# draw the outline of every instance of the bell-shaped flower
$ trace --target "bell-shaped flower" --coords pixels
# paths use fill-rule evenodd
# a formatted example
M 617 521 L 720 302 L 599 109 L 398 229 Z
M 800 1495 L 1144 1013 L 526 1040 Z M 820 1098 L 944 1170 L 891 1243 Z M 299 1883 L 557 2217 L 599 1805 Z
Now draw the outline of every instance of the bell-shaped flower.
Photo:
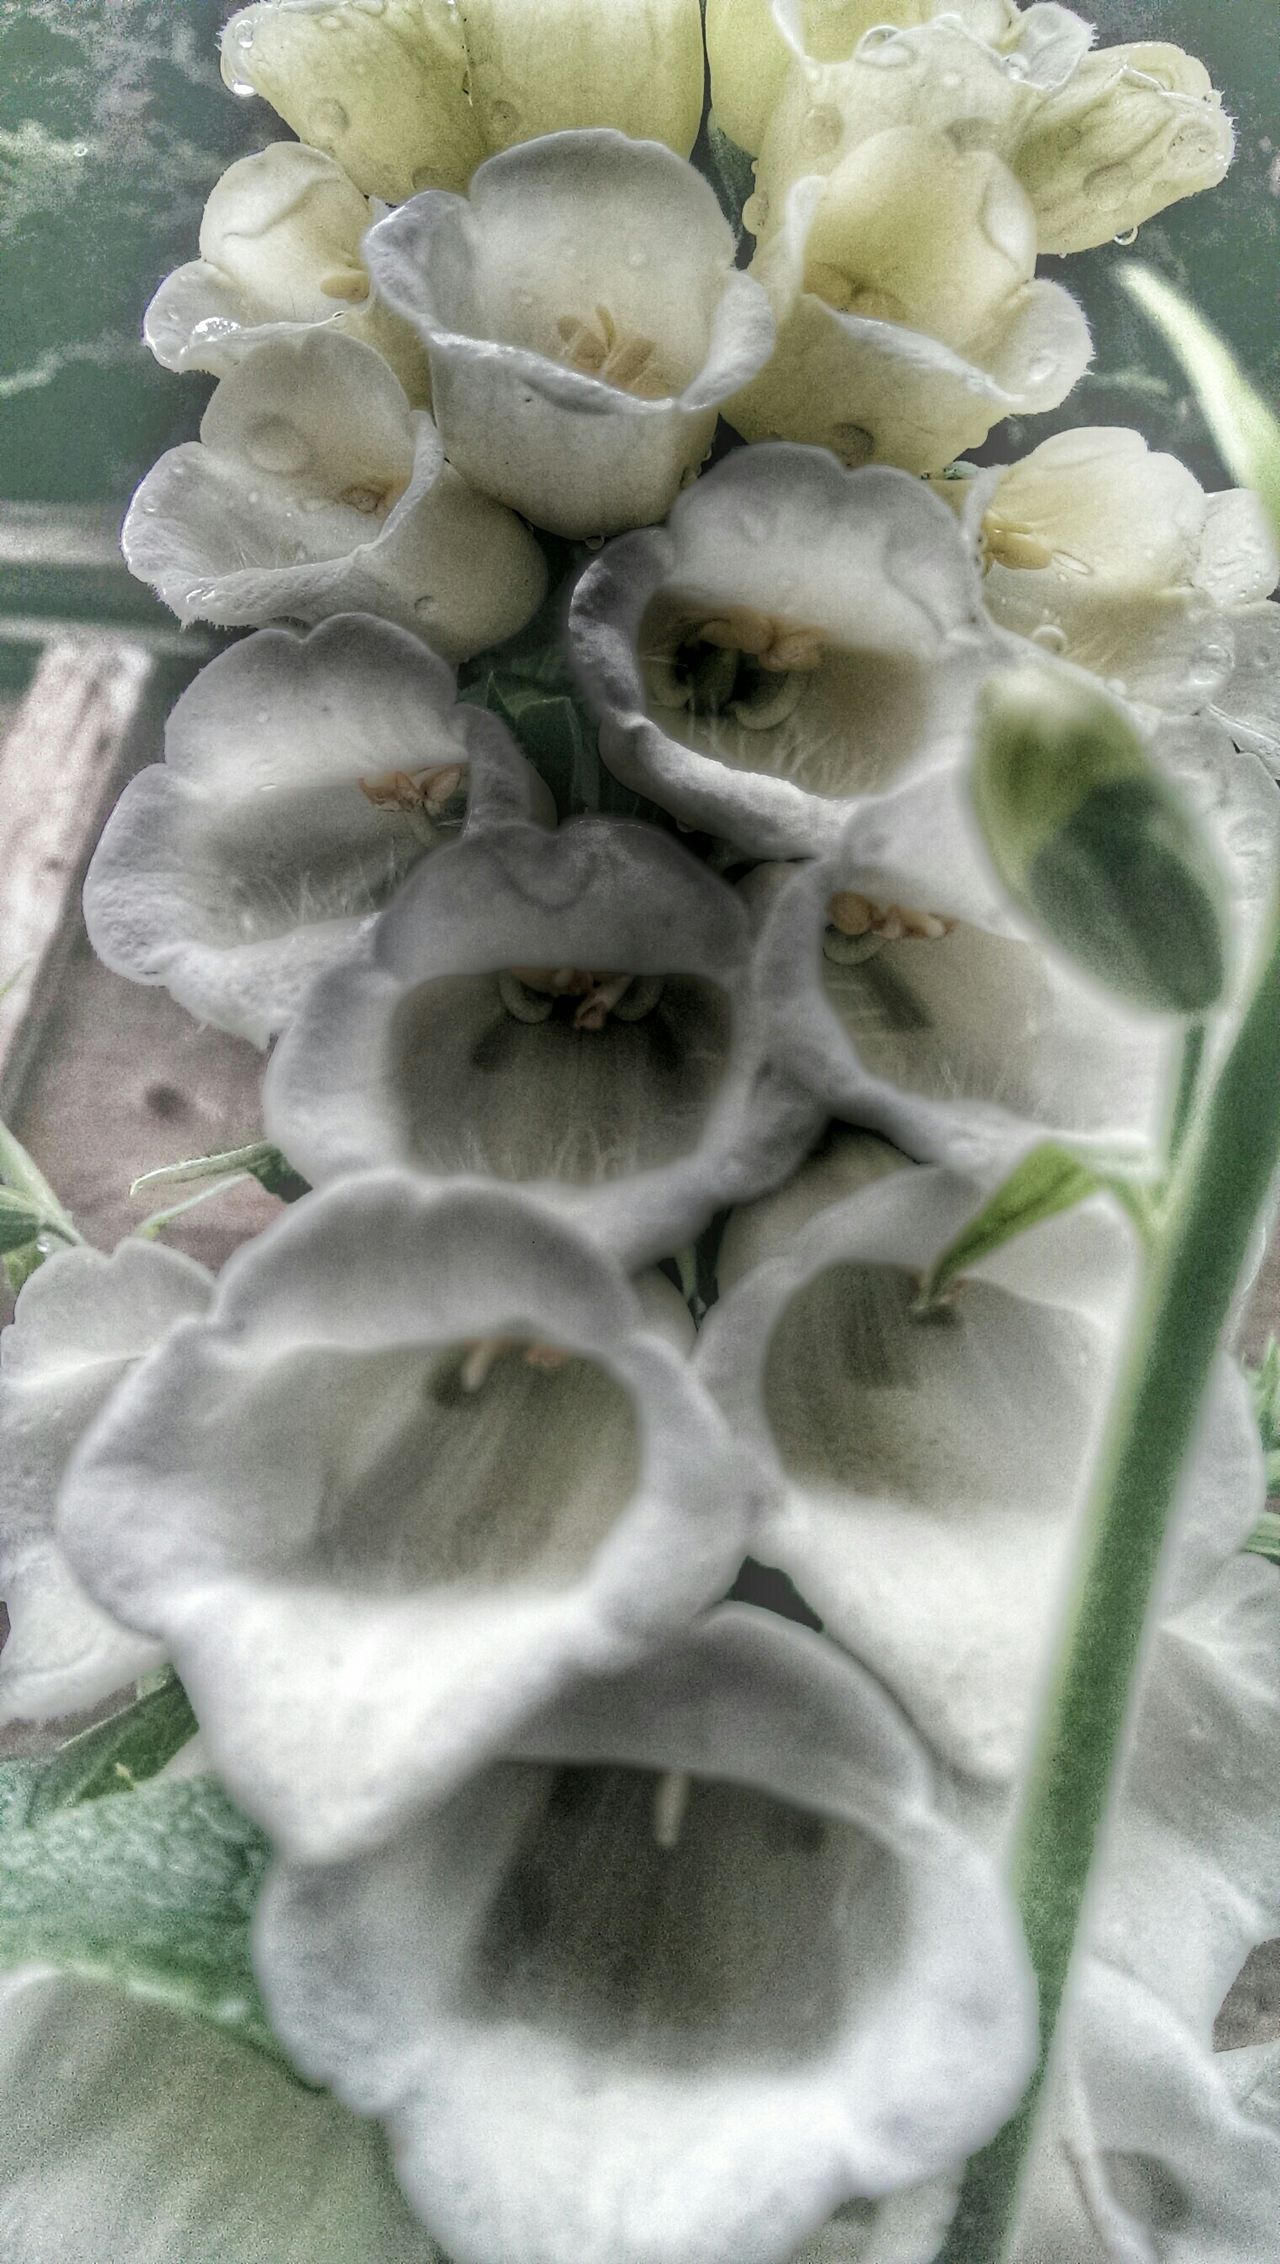
M 754 855 L 790 857 L 818 852 L 840 839 L 855 801 L 905 770 L 947 762 L 968 749 L 976 688 L 1004 650 L 983 613 L 980 581 L 970 549 L 934 496 L 904 473 L 874 468 L 851 474 L 818 450 L 765 446 L 735 452 L 680 497 L 664 528 L 623 537 L 590 564 L 577 585 L 570 617 L 570 653 L 584 693 L 600 722 L 600 751 L 611 771 L 692 827 L 709 830 Z
M 309 992 L 268 1066 L 263 1107 L 270 1134 L 313 1184 L 372 1166 L 394 1165 L 436 1177 L 475 1173 L 525 1186 L 577 1219 L 633 1265 L 670 1253 L 698 1234 L 717 1208 L 776 1183 L 799 1157 L 821 1120 L 816 1104 L 769 1074 L 758 1042 L 763 1013 L 752 982 L 750 921 L 736 893 L 668 836 L 639 822 L 583 816 L 550 836 L 529 825 L 490 826 L 426 862 L 378 923 L 363 954 L 321 978 Z
M 788 190 L 778 226 L 757 252 L 750 271 L 768 291 L 778 324 L 777 350 L 762 372 L 724 408 L 726 418 L 748 441 L 791 439 L 827 447 L 844 463 L 887 462 L 917 473 L 939 472 L 966 449 L 979 446 L 1001 419 L 1051 409 L 1063 401 L 1091 359 L 1089 328 L 1076 302 L 1058 285 L 1035 279 L 1036 231 L 1032 205 L 1010 170 L 987 148 L 958 148 L 943 132 L 909 123 L 859 141 L 828 175 L 810 171 Z
M 222 377 L 248 349 L 270 337 L 322 325 L 360 339 L 382 352 L 416 405 L 429 400 L 429 378 L 424 354 L 410 330 L 373 299 L 360 245 L 375 216 L 370 203 L 323 152 L 292 142 L 275 144 L 232 165 L 218 181 L 206 205 L 200 229 L 200 257 L 167 276 L 148 307 L 143 330 L 148 345 L 161 364 L 176 371 L 202 370 Z
M 812 0 L 775 0 L 774 23 L 793 57 L 768 116 L 746 220 L 758 235 L 781 227 L 789 190 L 806 174 L 834 172 L 862 142 L 908 124 L 944 136 L 956 151 L 986 151 L 1014 173 L 1030 204 L 1036 246 L 1041 253 L 1073 253 L 1126 234 L 1170 204 L 1221 181 L 1234 149 L 1232 127 L 1202 65 L 1173 46 L 1148 42 L 1090 52 L 1092 30 L 1080 17 L 1057 5 L 1037 5 L 1020 12 L 981 5 L 893 9 L 843 50 L 811 32 Z
M 580 1684 L 522 1733 L 509 1754 L 375 1856 L 269 1876 L 256 1918 L 256 1964 L 274 2023 L 303 2072 L 387 2124 L 406 2195 L 456 2264 L 779 2264 L 837 2203 L 889 2194 L 958 2163 L 1013 2107 L 1031 2059 L 1031 1994 L 1024 1953 L 994 1865 L 936 1808 L 924 1754 L 877 1683 L 818 1636 L 743 1606 L 725 1606 L 642 1669 Z
M 415 199 L 378 223 L 365 244 L 370 270 L 382 299 L 413 325 L 429 351 L 434 413 L 451 463 L 476 486 L 562 536 L 593 536 L 660 519 L 710 448 L 718 409 L 765 365 L 775 338 L 766 291 L 734 267 L 735 238 L 708 183 L 663 145 L 600 129 L 551 135 L 488 160 L 473 179 L 469 199 L 435 192 Z
M 127 564 L 186 622 L 203 618 L 223 626 L 257 625 L 278 617 L 314 623 L 340 612 L 367 611 L 408 627 L 453 662 L 513 635 L 533 615 L 546 589 L 546 569 L 538 543 L 515 516 L 472 488 L 445 460 L 440 436 L 427 412 L 413 409 L 392 369 L 370 345 L 332 331 L 311 329 L 256 346 L 218 384 L 201 422 L 201 439 L 167 452 L 143 481 L 126 516 L 122 539 Z
M 264 96 L 303 142 L 332 156 L 363 194 L 398 202 L 420 189 L 463 187 L 484 153 L 479 121 L 470 101 L 463 26 L 454 0 L 263 0 L 232 15 L 222 34 L 222 77 L 237 94 Z
M 305 2089 L 264 2053 L 245 2049 L 203 2023 L 156 2003 L 89 1981 L 28 1969 L 0 1977 L 0 2157 L 6 2264 L 221 2264 L 399 2264 L 444 2264 L 434 2243 L 415 2219 L 396 2186 L 381 2138 L 329 2098 Z
M 720 129 L 742 148 L 755 154 L 765 146 L 771 124 L 781 102 L 795 103 L 808 76 L 791 72 L 797 61 L 822 84 L 812 67 L 847 63 L 869 30 L 881 33 L 865 52 L 872 54 L 883 41 L 885 29 L 902 30 L 930 22 L 941 13 L 989 52 L 1017 54 L 1016 75 L 1055 76 L 1071 67 L 1088 45 L 1089 29 L 1063 8 L 1036 5 L 1020 10 L 1016 0 L 706 0 L 706 36 L 713 114 Z M 831 136 L 830 122 L 818 116 L 804 119 L 805 140 L 811 150 L 822 148 Z M 1045 73 L 1048 50 L 1053 49 L 1054 71 Z
M 1253 2264 L 1271 2251 L 1280 2203 L 1280 2093 L 1276 2045 L 1214 2052 L 1212 2031 L 1222 2000 L 1250 1950 L 1280 1931 L 1273 1760 L 1280 1727 L 1280 1583 L 1272 1566 L 1247 1557 L 1230 1562 L 1201 1597 L 1161 1625 L 1150 1644 L 1133 1744 L 1106 1844 L 1097 1863 L 1074 1980 L 1061 2018 L 1056 2071 L 1044 2099 L 1011 2264 Z M 841 2214 L 800 2250 L 793 2264 L 935 2264 L 957 2195 L 942 2179 L 870 2212 Z
M 1084 428 L 1052 436 L 1021 461 L 1002 470 L 939 484 L 980 542 L 986 603 L 995 621 L 1123 687 L 1129 696 L 1165 711 L 1213 709 L 1227 726 L 1245 725 L 1243 742 L 1275 763 L 1280 756 L 1280 703 L 1274 691 L 1262 706 L 1252 688 L 1259 645 L 1275 659 L 1280 610 L 1265 602 L 1280 576 L 1280 560 L 1257 498 L 1243 489 L 1208 495 L 1176 457 L 1150 450 L 1140 434 L 1125 428 Z
M 1222 182 L 1235 149 L 1233 126 L 1203 64 L 1174 45 L 1139 41 L 1086 53 L 1065 83 L 1047 94 L 1022 133 L 1014 163 L 1035 207 L 1040 247 L 1050 253 L 1073 253 L 1129 234 L 1170 205 Z
M 203 1313 L 213 1286 L 205 1270 L 176 1252 L 139 1240 L 125 1240 L 109 1258 L 85 1247 L 56 1252 L 31 1276 L 18 1297 L 14 1320 L 0 1338 L 0 1592 L 11 1622 L 0 1660 L 0 1721 L 48 1719 L 86 1709 L 163 1662 L 164 1650 L 108 1616 L 90 1597 L 68 1563 L 54 1531 L 57 1490 L 71 1454 L 118 1384 L 177 1322 Z M 91 1496 L 85 1503 L 86 1524 L 93 1526 L 97 1506 Z
M 137 982 L 159 984 L 201 1020 L 262 1045 L 286 1024 L 310 981 L 354 953 L 413 865 L 468 824 L 482 827 L 487 815 L 549 817 L 551 800 L 497 718 L 457 701 L 453 671 L 415 637 L 366 615 L 336 616 L 304 636 L 282 627 L 260 631 L 211 661 L 177 702 L 166 724 L 165 759 L 131 779 L 113 810 L 85 878 L 84 913 L 90 940 L 105 965 Z
M 568 129 L 611 126 L 634 138 L 652 138 L 687 158 L 698 135 L 703 105 L 704 61 L 699 0 L 543 0 L 457 0 L 468 60 L 470 98 L 488 151 L 497 151 L 536 137 Z
M 877 1131 L 917 1159 L 984 1173 L 1007 1170 L 1040 1139 L 1058 1139 L 1107 1163 L 1150 1166 L 1162 1150 L 1180 1054 L 1181 1026 L 1173 1017 L 1129 1004 L 1066 959 L 1042 934 L 1014 916 L 993 884 L 978 842 L 965 771 L 953 765 L 866 800 L 849 820 L 842 845 L 804 866 L 759 868 L 742 886 L 757 923 L 756 979 L 767 1017 L 766 1049 L 772 1062 L 838 1116 Z M 1160 725 L 1154 750 L 1229 881 L 1228 996 L 1242 999 L 1265 949 L 1280 862 L 1280 806 L 1262 764 L 1198 722 Z M 1211 1016 L 1210 1046 L 1224 1042 L 1233 1007 Z
M 1072 1559 L 1080 1537 L 1101 1425 L 1124 1349 L 1137 1268 L 1130 1227 L 1098 1200 L 1025 1234 L 972 1266 L 947 1302 L 921 1310 L 921 1284 L 930 1267 L 980 1208 L 990 1188 L 941 1170 L 894 1170 L 816 1214 L 779 1254 L 726 1284 L 700 1335 L 696 1365 L 774 1493 L 752 1553 L 785 1571 L 830 1632 L 880 1674 L 942 1758 L 971 1777 L 1007 1782 L 1022 1758 Z M 1223 1363 L 1184 1490 L 1182 1539 L 1169 1608 L 1193 1595 L 1251 1531 L 1264 1497 L 1260 1445 L 1242 1378 Z
M 178 1330 L 92 1431 L 63 1488 L 59 1528 L 77 1569 L 100 1602 L 167 1648 L 187 1688 L 217 1769 L 241 1804 L 293 1853 L 320 1860 L 351 1853 L 393 1830 L 462 1779 L 573 1673 L 628 1661 L 685 1624 L 732 1583 L 757 1509 L 756 1483 L 687 1362 L 688 1308 L 661 1276 L 639 1298 L 620 1268 L 564 1222 L 510 1189 L 429 1186 L 395 1174 L 368 1173 L 297 1205 L 225 1267 L 207 1320 Z

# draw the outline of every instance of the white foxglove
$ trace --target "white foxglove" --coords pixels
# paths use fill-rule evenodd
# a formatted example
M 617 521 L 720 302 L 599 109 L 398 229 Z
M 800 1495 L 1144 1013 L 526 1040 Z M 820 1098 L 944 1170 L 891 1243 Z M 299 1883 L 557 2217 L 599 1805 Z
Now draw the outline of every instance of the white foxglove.
M 452 670 L 417 639 L 387 623 L 356 615 L 335 617 L 302 637 L 284 628 L 262 630 L 212 661 L 177 702 L 167 722 L 164 761 L 131 779 L 108 821 L 86 878 L 84 908 L 90 939 L 104 964 L 138 982 L 161 983 L 198 1018 L 262 1045 L 287 1022 L 309 982 L 358 948 L 374 919 L 415 864 L 457 834 L 463 811 L 474 826 L 496 802 L 503 814 L 539 815 L 550 800 L 495 718 L 457 702 Z
M 315 983 L 272 1059 L 263 1091 L 267 1130 L 313 1183 L 390 1164 L 436 1177 L 475 1173 L 525 1186 L 569 1213 L 633 1265 L 668 1254 L 696 1236 L 717 1208 L 777 1183 L 820 1124 L 819 1106 L 769 1076 L 761 1044 L 763 1009 L 752 982 L 750 922 L 736 894 L 668 836 L 635 821 L 583 816 L 549 837 L 530 825 L 491 826 L 428 861 L 378 923 L 362 953 Z
M 397 378 L 373 347 L 335 332 L 314 329 L 260 344 L 223 378 L 204 413 L 199 442 L 184 444 L 162 456 L 133 498 L 121 537 L 128 565 L 183 619 L 249 626 L 284 617 L 315 623 L 339 612 L 365 611 L 408 627 L 453 662 L 505 638 L 527 623 L 545 592 L 546 570 L 537 543 L 518 519 L 469 486 L 445 460 L 441 440 L 428 412 L 412 409 Z
M 274 2019 L 304 2072 L 388 2123 L 407 2196 L 458 2264 L 782 2264 L 839 2201 L 890 2194 L 957 2163 L 1010 2109 L 1030 2064 L 1030 2007 L 1024 1956 L 993 1867 L 936 1809 L 922 1752 L 874 1681 L 815 1636 L 748 1609 L 727 1606 L 642 1671 L 578 1685 L 521 1736 L 510 1759 L 485 1771 L 391 1848 L 348 1864 L 277 1871 L 258 1910 L 257 1967 Z
M 711 446 L 718 410 L 766 363 L 774 341 L 773 319 L 763 287 L 734 268 L 735 239 L 708 183 L 664 146 L 599 129 L 546 136 L 489 160 L 474 177 L 468 198 L 435 193 L 415 199 L 377 224 L 365 251 L 379 295 L 414 327 L 429 352 L 434 413 L 451 463 L 479 488 L 558 534 L 589 537 L 660 519 Z
M 415 406 L 430 398 L 426 359 L 409 329 L 374 301 L 360 246 L 375 215 L 370 204 L 331 157 L 300 143 L 276 143 L 231 165 L 214 187 L 201 221 L 199 258 L 178 268 L 165 279 L 148 307 L 143 332 L 161 364 L 175 370 L 203 370 L 222 377 L 250 348 L 270 337 L 322 325 L 373 345 L 392 366 Z
M 643 1306 L 619 1267 L 545 1210 L 507 1189 L 426 1187 L 392 1174 L 365 1174 L 304 1202 L 228 1262 L 207 1321 L 176 1330 L 133 1390 L 120 1391 L 84 1446 L 62 1491 L 60 1532 L 78 1570 L 99 1601 L 166 1648 L 189 1692 L 217 1769 L 241 1804 L 293 1853 L 325 1861 L 382 1839 L 466 1777 L 573 1674 L 629 1661 L 686 1623 L 730 1585 L 755 1519 L 756 1484 L 687 1363 L 688 1312 L 663 1279 Z

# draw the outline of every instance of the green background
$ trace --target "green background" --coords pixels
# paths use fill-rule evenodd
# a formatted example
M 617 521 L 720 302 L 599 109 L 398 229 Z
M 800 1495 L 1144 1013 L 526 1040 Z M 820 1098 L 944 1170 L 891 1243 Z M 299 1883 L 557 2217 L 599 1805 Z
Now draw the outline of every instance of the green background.
M 139 343 L 140 316 L 151 292 L 169 268 L 194 255 L 202 200 L 225 164 L 283 132 L 265 103 L 235 100 L 222 85 L 217 66 L 216 32 L 233 10 L 229 0 L 0 0 L 0 503 L 11 528 L 42 504 L 91 515 L 104 550 L 133 485 L 163 449 L 194 433 L 209 381 L 157 369 Z M 1094 10 L 1102 38 L 1168 38 L 1203 57 L 1239 122 L 1239 157 L 1225 187 L 1178 207 L 1142 231 L 1137 250 L 1192 293 L 1262 382 L 1280 398 L 1280 0 L 1112 0 Z M 1113 280 L 1117 254 L 1110 248 L 1042 268 L 1067 282 L 1086 304 L 1099 346 L 1095 368 L 1059 413 L 995 435 L 995 456 L 1016 454 L 1059 424 L 1118 421 L 1139 425 L 1154 442 L 1175 446 L 1211 484 L 1221 480 L 1187 389 Z M 150 595 L 107 567 L 73 573 L 57 561 L 15 563 L 11 544 L 0 568 L 0 640 L 16 614 L 77 613 L 160 619 Z

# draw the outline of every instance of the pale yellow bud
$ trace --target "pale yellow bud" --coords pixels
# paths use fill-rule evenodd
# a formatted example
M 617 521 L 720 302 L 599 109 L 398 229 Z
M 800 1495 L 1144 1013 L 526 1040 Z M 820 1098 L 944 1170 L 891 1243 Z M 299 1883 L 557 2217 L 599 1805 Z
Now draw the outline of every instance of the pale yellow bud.
M 550 132 L 610 125 L 636 138 L 656 139 L 687 158 L 698 133 L 703 102 L 703 57 L 699 0 L 458 0 L 469 65 L 471 99 L 487 150 L 496 151 Z
M 238 91 L 262 94 L 304 142 L 333 156 L 360 191 L 397 203 L 424 188 L 462 189 L 485 152 L 468 95 L 466 55 L 460 21 L 449 0 L 263 0 L 232 17 L 222 36 L 222 76 Z
M 1145 42 L 1101 50 L 1086 57 L 1064 87 L 1040 104 L 1018 151 L 1015 167 L 1036 209 L 1041 251 L 1063 253 L 1086 249 L 1133 230 L 1175 201 L 1217 184 L 1226 173 L 1233 151 L 1233 128 L 1203 66 L 1175 46 Z

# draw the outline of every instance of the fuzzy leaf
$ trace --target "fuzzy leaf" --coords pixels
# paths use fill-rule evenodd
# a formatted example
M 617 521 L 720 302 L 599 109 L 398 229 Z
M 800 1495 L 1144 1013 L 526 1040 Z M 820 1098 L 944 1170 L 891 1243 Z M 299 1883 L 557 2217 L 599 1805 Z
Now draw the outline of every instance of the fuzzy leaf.
M 157 1685 L 133 1703 L 63 1744 L 42 1767 L 24 1821 L 31 1826 L 58 1812 L 104 1796 L 129 1790 L 155 1776 L 196 1733 L 196 1720 L 184 1690 L 175 1676 L 167 1672 Z
M 267 1861 L 266 1842 L 210 1777 L 158 1780 L 114 1799 L 82 1792 L 79 1806 L 38 1814 L 50 1797 L 28 1761 L 0 1769 L 0 1813 L 9 1808 L 9 1825 L 0 1841 L 0 1962 L 12 1966 L 39 1964 L 115 1986 L 196 2015 L 262 2050 L 278 2052 L 259 1998 L 249 1959 L 248 1924 Z M 29 1822 L 14 1820 L 25 1794 Z

